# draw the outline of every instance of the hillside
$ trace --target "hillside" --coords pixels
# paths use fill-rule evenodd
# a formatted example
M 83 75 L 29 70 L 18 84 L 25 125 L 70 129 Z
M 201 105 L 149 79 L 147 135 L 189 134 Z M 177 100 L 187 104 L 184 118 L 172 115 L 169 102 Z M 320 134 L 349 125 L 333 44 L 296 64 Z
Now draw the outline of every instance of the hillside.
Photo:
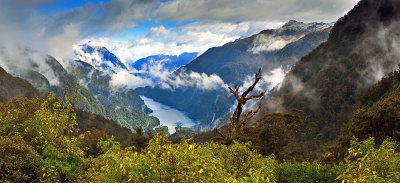
M 183 75 L 191 72 L 204 73 L 209 75 L 214 74 L 218 75 L 225 83 L 232 86 L 236 84 L 240 86 L 244 84 L 247 78 L 252 76 L 261 68 L 266 79 L 271 81 L 264 81 L 263 90 L 271 89 L 280 81 L 274 81 L 282 77 L 298 60 L 327 39 L 330 31 L 325 29 L 330 24 L 318 23 L 305 23 L 294 21 L 290 21 L 280 28 L 273 30 L 266 30 L 247 38 L 228 43 L 220 47 L 211 48 L 184 67 L 182 67 L 171 76 L 171 80 L 175 80 L 175 76 Z M 186 87 L 174 88 L 172 83 L 172 90 L 161 86 L 138 88 L 136 90 L 140 95 L 144 95 L 155 100 L 183 111 L 188 112 L 189 117 L 205 126 L 212 126 L 216 120 L 226 114 L 234 104 L 234 99 L 225 88 L 220 88 L 208 90 L 207 88 Z
M 361 106 L 356 112 L 341 129 L 340 135 L 337 140 L 337 145 L 336 150 L 337 156 L 342 157 L 347 153 L 343 150 L 350 146 L 349 142 L 354 136 L 358 139 L 363 140 L 373 137 L 378 144 L 380 144 L 388 137 L 389 137 L 398 142 L 400 141 L 400 118 L 399 114 L 400 104 L 400 70 L 391 73 L 366 91 L 361 97 Z
M 39 91 L 26 81 L 22 79 L 17 77 L 13 77 L 12 75 L 7 73 L 4 69 L 0 67 L 0 102 L 5 103 L 9 102 L 12 98 L 19 97 L 26 97 L 28 98 L 39 97 L 40 94 Z
M 152 111 L 146 107 L 143 100 L 132 90 L 121 88 L 113 88 L 110 84 L 110 77 L 105 73 L 97 70 L 88 64 L 81 62 L 70 64 L 73 68 L 69 70 L 59 63 L 55 58 L 48 55 L 41 55 L 33 50 L 26 49 L 26 51 L 17 62 L 15 57 L 10 57 L 6 54 L 1 55 L 2 59 L 0 65 L 5 67 L 13 75 L 25 79 L 41 92 L 52 92 L 58 97 L 64 97 L 65 88 L 68 86 L 68 93 L 72 92 L 80 96 L 80 100 L 76 107 L 97 114 L 101 115 L 109 119 L 115 120 L 119 124 L 132 130 L 139 125 L 145 128 L 157 126 L 160 121 L 156 118 L 145 114 Z M 74 88 L 78 85 L 81 85 L 79 89 Z M 114 110 L 117 108 L 121 110 Z
M 335 139 L 338 135 L 342 124 L 346 122 L 354 115 L 357 108 L 362 105 L 361 96 L 384 76 L 395 70 L 400 62 L 396 46 L 400 41 L 398 20 L 400 16 L 399 10 L 400 2 L 392 0 L 362 0 L 345 16 L 337 21 L 331 32 L 328 40 L 299 61 L 289 72 L 283 82 L 280 92 L 264 103 L 264 108 L 258 116 L 258 120 L 268 113 L 279 111 L 286 111 L 294 108 L 302 110 L 308 115 L 307 123 L 314 122 L 317 126 L 314 132 L 307 137 L 312 143 L 300 146 L 307 146 L 311 149 L 320 147 L 319 143 Z
M 117 141 L 123 142 L 127 141 L 132 134 L 132 131 L 127 128 L 122 127 L 114 121 L 106 119 L 104 117 L 79 109 L 75 109 L 77 125 L 80 133 L 83 133 L 87 131 L 96 129 L 99 130 L 105 130 L 109 136 L 109 137 L 114 136 Z M 7 73 L 4 69 L 0 67 L 0 103 L 6 104 L 10 102 L 14 98 L 27 98 L 31 99 L 34 98 L 38 98 L 40 94 L 38 90 L 25 80 L 17 77 L 13 77 L 12 75 Z M 48 93 L 41 93 L 43 98 Z

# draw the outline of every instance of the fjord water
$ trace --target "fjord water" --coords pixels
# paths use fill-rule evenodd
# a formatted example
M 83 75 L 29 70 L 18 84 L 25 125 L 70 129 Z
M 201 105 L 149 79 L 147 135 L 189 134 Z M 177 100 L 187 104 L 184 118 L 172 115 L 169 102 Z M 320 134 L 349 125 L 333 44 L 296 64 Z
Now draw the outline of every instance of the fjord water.
M 144 100 L 146 106 L 153 110 L 153 113 L 149 114 L 150 116 L 154 116 L 158 118 L 160 121 L 160 126 L 167 126 L 168 128 L 169 133 L 171 134 L 175 133 L 175 127 L 177 126 L 188 127 L 192 127 L 195 125 L 194 121 L 187 116 L 187 113 L 178 110 L 166 105 L 157 102 L 150 98 L 148 98 L 142 95 L 139 96 Z

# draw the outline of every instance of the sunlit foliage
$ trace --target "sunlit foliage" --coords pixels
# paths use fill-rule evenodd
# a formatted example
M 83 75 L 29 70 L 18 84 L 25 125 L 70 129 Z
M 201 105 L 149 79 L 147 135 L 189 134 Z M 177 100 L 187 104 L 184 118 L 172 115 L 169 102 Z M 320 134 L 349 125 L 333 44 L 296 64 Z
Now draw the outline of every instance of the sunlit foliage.
M 254 150 L 254 145 L 250 142 L 244 143 L 234 140 L 228 145 L 212 142 L 199 144 L 187 139 L 183 139 L 178 143 L 174 143 L 161 133 L 145 137 L 142 129 L 138 128 L 130 143 L 122 145 L 103 130 L 92 129 L 81 134 L 77 133 L 74 109 L 71 104 L 72 98 L 64 102 L 51 94 L 45 99 L 15 99 L 7 104 L 0 104 L 0 182 L 343 182 L 400 182 L 400 157 L 396 143 L 386 139 L 379 148 L 375 148 L 375 143 L 373 139 L 362 142 L 352 141 L 348 156 L 342 163 L 332 164 L 326 164 L 319 162 L 308 162 L 284 161 L 280 163 L 273 155 L 265 156 Z M 276 119 L 281 119 L 280 123 L 288 125 L 298 125 L 298 115 L 302 116 L 301 111 L 293 111 L 287 114 L 275 114 L 265 118 L 265 125 L 269 124 Z

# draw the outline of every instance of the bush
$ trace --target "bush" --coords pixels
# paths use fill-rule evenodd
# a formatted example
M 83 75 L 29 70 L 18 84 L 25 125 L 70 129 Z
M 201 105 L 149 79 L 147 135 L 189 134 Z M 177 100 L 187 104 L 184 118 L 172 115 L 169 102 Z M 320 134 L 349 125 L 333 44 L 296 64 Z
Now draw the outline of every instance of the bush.
M 287 162 L 277 165 L 275 172 L 277 182 L 290 182 L 297 183 L 320 182 L 326 183 L 335 182 L 341 182 L 335 179 L 344 172 L 343 167 L 335 165 L 316 163 L 318 162 L 309 163 L 311 162 L 295 162 L 293 163 Z
M 42 163 L 41 158 L 32 147 L 25 142 L 20 135 L 15 135 L 10 137 L 6 137 L 0 136 L 0 181 L 23 182 L 37 182 L 38 180 L 37 178 L 40 172 Z
M 143 154 L 139 154 L 128 148 L 121 150 L 119 145 L 111 140 L 99 142 L 104 152 L 97 160 L 89 162 L 91 164 L 87 171 L 81 175 L 79 181 L 88 182 L 238 182 L 268 182 L 273 180 L 273 168 L 276 162 L 273 158 L 264 158 L 253 151 L 250 151 L 248 146 L 234 142 L 232 146 L 226 146 L 213 143 L 201 144 L 190 143 L 188 140 L 184 140 L 179 144 L 173 144 L 160 134 L 157 134 L 156 138 L 151 140 L 148 145 Z
M 396 152 L 396 150 L 398 147 L 395 142 L 391 141 L 390 139 L 386 139 L 380 146 L 379 148 L 375 148 L 374 138 L 370 138 L 362 142 L 358 142 L 355 138 L 351 141 L 351 147 L 348 151 L 349 155 L 345 160 L 344 166 L 346 169 L 344 173 L 337 178 L 342 179 L 346 182 L 400 182 L 400 153 Z

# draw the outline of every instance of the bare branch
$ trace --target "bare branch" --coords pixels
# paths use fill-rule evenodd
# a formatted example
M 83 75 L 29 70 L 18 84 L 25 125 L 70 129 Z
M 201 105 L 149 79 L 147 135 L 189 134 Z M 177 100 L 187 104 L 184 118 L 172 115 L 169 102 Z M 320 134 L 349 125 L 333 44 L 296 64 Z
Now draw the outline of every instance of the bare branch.
M 264 96 L 266 92 L 265 90 L 264 92 L 263 92 L 258 95 L 253 95 L 249 97 L 245 98 L 246 101 L 254 98 L 260 98 Z
M 261 72 L 261 67 L 258 72 L 258 73 L 255 74 L 255 82 L 242 94 L 242 98 L 246 98 L 246 97 L 254 88 L 261 78 L 260 74 Z
M 261 98 L 260 96 L 258 106 L 256 110 L 255 111 L 251 110 L 245 115 L 245 117 L 242 122 L 243 125 L 247 123 L 249 119 L 250 119 L 260 110 L 262 106 L 261 104 L 261 100 L 262 96 Z
M 221 133 L 216 127 L 214 130 L 214 131 L 218 133 L 221 137 L 225 139 L 227 137 Z
M 228 87 L 229 91 L 233 94 L 238 102 L 235 110 L 230 119 L 231 122 L 228 136 L 229 138 L 234 137 L 240 133 L 240 130 L 242 126 L 246 124 L 248 120 L 254 116 L 259 110 L 261 107 L 261 98 L 265 95 L 266 91 L 263 92 L 257 95 L 253 95 L 249 97 L 245 97 L 251 92 L 252 92 L 255 87 L 259 81 L 262 77 L 260 76 L 261 72 L 261 67 L 255 75 L 255 80 L 253 84 L 240 96 L 239 95 L 239 88 L 236 84 L 235 86 L 235 90 L 234 90 L 230 87 Z M 242 112 L 243 112 L 243 108 L 248 100 L 254 99 L 256 98 L 260 99 L 259 100 L 259 105 L 257 109 L 255 110 L 251 110 L 247 112 L 242 121 L 240 121 Z M 215 130 L 221 137 L 225 138 L 225 135 L 224 135 L 217 130 L 219 129 L 215 129 Z
M 235 98 L 239 101 L 240 101 L 240 98 L 238 94 L 238 90 L 237 86 L 235 86 L 236 90 L 237 91 L 232 91 L 234 90 L 230 87 L 228 87 L 228 88 L 233 95 L 234 93 Z

